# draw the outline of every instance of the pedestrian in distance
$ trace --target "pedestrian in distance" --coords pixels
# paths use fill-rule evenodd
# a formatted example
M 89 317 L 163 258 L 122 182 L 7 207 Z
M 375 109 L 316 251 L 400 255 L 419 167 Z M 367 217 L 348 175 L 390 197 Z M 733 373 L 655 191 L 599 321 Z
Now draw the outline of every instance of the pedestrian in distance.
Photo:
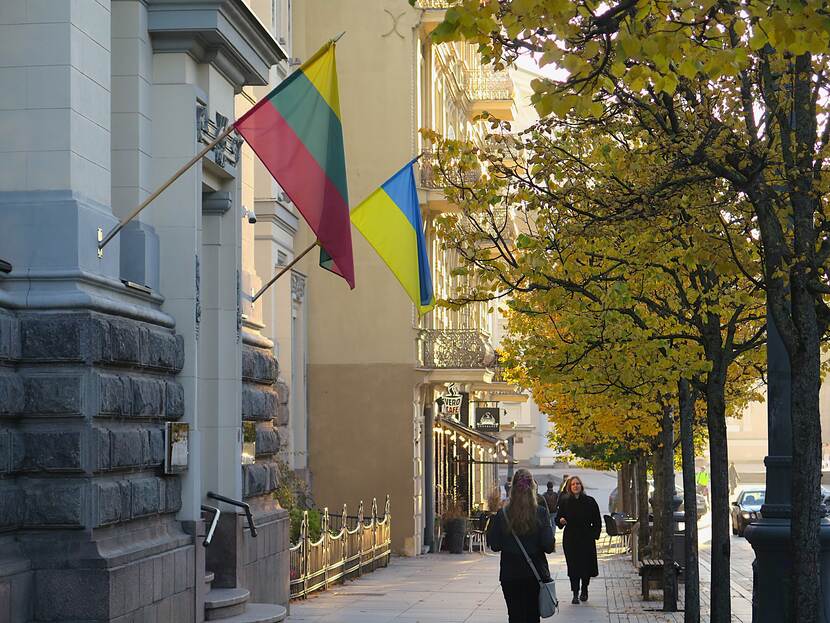
M 547 491 L 542 495 L 551 517 L 551 523 L 554 539 L 554 551 L 556 551 L 555 544 L 556 525 L 555 520 L 558 508 L 559 494 L 554 489 L 554 483 L 551 481 L 547 481 Z
M 562 480 L 560 487 L 559 494 L 560 499 L 567 496 L 567 487 L 570 477 L 567 473 L 563 475 Z
M 591 578 L 598 575 L 596 540 L 600 537 L 602 524 L 598 505 L 594 498 L 586 494 L 581 479 L 577 476 L 572 476 L 567 482 L 568 495 L 560 500 L 556 520 L 558 526 L 564 528 L 563 545 L 573 597 L 572 605 L 588 600 L 588 586 Z
M 537 486 L 530 472 L 522 468 L 515 472 L 510 490 L 509 500 L 490 522 L 487 532 L 487 543 L 492 550 L 500 553 L 500 567 L 499 578 L 508 612 L 508 623 L 536 623 L 540 622 L 539 605 L 539 594 L 540 586 L 516 539 L 520 540 L 543 582 L 550 582 L 550 574 L 546 554 L 553 552 L 553 536 L 549 513 L 545 505 L 540 505 L 537 500 Z

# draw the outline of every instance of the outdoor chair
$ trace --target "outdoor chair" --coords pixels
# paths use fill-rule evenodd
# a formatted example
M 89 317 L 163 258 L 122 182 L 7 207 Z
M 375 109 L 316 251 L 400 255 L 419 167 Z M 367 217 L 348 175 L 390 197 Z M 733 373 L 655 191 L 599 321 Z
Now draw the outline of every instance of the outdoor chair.
M 618 513 L 611 513 L 611 516 L 616 524 L 618 533 L 622 536 L 623 544 L 630 548 L 632 529 L 635 524 L 634 518 L 630 517 L 626 514 L 617 512 Z
M 624 544 L 624 535 L 619 530 L 616 521 L 609 515 L 603 515 L 607 539 L 606 546 L 606 551 L 609 551 L 614 539 L 618 537 L 621 548 Z
M 477 545 L 479 553 L 484 553 L 486 545 L 485 530 L 481 528 L 480 522 L 479 518 L 467 518 L 466 523 L 466 537 L 469 551 L 471 554 Z
M 435 552 L 440 552 L 442 545 L 444 536 L 444 532 L 440 516 L 436 516 L 435 521 L 435 532 L 434 536 Z

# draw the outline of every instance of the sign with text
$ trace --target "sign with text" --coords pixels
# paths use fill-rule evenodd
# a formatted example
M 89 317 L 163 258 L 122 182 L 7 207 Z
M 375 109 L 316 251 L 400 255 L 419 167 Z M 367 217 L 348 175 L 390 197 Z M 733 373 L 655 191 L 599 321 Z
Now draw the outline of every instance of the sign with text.
M 485 431 L 499 431 L 500 421 L 500 409 L 496 407 L 477 407 L 475 410 L 475 429 Z
M 460 419 L 463 396 L 457 391 L 456 386 L 453 384 L 449 386 L 447 393 L 443 395 L 442 414 L 456 420 Z

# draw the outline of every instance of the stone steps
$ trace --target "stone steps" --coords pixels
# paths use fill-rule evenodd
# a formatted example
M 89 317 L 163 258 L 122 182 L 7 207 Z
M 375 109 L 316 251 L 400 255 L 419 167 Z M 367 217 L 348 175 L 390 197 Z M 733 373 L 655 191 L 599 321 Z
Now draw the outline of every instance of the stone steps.
M 230 618 L 222 619 L 223 623 L 279 623 L 285 620 L 287 615 L 286 609 L 282 606 L 274 604 L 248 603 L 245 612 Z
M 213 588 L 208 593 L 205 600 L 205 618 L 207 621 L 220 620 L 226 620 L 246 612 L 246 606 L 251 592 L 243 588 Z
M 250 591 L 243 588 L 215 588 L 209 590 L 206 596 L 204 609 L 206 621 L 220 621 L 224 623 L 278 623 L 284 621 L 287 615 L 287 610 L 282 606 L 274 604 L 254 603 L 249 603 Z M 209 587 L 215 576 L 211 571 L 205 575 L 205 582 Z

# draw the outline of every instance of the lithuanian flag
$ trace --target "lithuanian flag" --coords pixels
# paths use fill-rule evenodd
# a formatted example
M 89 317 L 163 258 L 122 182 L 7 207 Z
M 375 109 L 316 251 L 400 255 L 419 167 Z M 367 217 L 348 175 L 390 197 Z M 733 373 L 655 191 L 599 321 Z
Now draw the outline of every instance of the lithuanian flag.
M 321 266 L 341 275 L 354 289 L 354 273 L 346 176 L 337 79 L 334 42 L 330 41 L 305 63 L 237 121 L 235 126 L 296 206 L 317 236 L 321 249 Z
M 413 169 L 414 159 L 395 174 L 351 212 L 352 222 L 391 270 L 415 304 L 420 314 L 426 313 L 435 306 L 431 275 Z

